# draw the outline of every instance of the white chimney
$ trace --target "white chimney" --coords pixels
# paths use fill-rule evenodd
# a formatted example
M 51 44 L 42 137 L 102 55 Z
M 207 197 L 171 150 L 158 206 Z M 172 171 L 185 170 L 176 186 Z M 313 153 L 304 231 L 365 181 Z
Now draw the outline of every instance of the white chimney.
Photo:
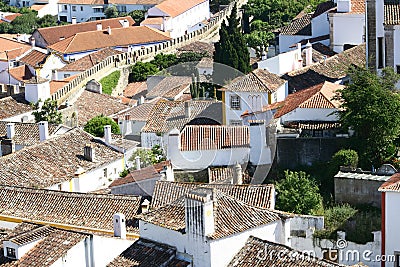
M 48 139 L 49 137 L 48 126 L 48 122 L 46 121 L 43 121 L 39 122 L 39 136 L 40 142 L 42 142 Z
M 135 159 L 136 166 L 136 170 L 140 170 L 141 168 L 141 161 L 140 156 L 136 156 Z
M 52 70 L 52 80 L 58 80 L 58 78 L 57 75 L 58 77 L 57 70 L 58 69 L 53 69 L 55 70 Z
M 72 24 L 76 24 L 77 22 L 77 21 L 76 17 L 72 17 L 71 20 L 71 21 Z
M 305 51 L 306 55 L 306 66 L 308 66 L 312 64 L 313 63 L 312 56 L 312 46 L 310 42 L 308 41 L 306 45 Z
M 187 100 L 184 104 L 185 112 L 185 116 L 186 118 L 190 118 L 191 114 L 191 109 L 189 100 L 188 102 Z
M 240 164 L 238 162 L 233 168 L 233 184 L 237 184 L 239 185 L 243 184 L 243 179 L 242 168 Z
M 32 36 L 30 39 L 31 46 L 34 47 L 35 47 L 36 43 L 35 45 L 35 38 Z
M 95 149 L 93 145 L 91 144 L 86 144 L 84 148 L 84 158 L 89 161 L 94 162 L 95 160 Z
M 337 12 L 342 13 L 347 13 L 351 12 L 351 0 L 337 0 Z
M 15 134 L 15 124 L 13 123 L 7 123 L 6 125 L 7 139 L 11 139 L 14 138 Z
M 112 141 L 111 130 L 111 125 L 105 125 L 104 128 L 104 135 L 105 143 L 108 145 L 110 145 Z
M 210 188 L 199 188 L 192 191 L 186 195 L 185 200 L 185 217 L 186 231 L 189 235 L 198 236 L 206 236 L 211 234 L 215 232 L 214 211 L 214 190 Z
M 109 25 L 107 28 L 107 32 L 110 36 L 111 34 L 111 27 Z
M 129 26 L 129 21 L 126 19 L 124 19 L 123 22 L 123 28 L 128 28 Z
M 150 203 L 149 200 L 145 199 L 141 205 L 142 214 L 143 213 L 144 213 L 148 212 Z
M 115 213 L 113 217 L 113 221 L 114 235 L 115 237 L 119 237 L 123 239 L 126 239 L 126 222 L 125 215 L 121 213 Z
M 97 23 L 96 26 L 96 30 L 98 31 L 102 31 L 102 24 L 101 23 Z
M 144 96 L 141 96 L 138 100 L 138 104 L 140 105 L 144 103 L 145 101 L 145 100 Z

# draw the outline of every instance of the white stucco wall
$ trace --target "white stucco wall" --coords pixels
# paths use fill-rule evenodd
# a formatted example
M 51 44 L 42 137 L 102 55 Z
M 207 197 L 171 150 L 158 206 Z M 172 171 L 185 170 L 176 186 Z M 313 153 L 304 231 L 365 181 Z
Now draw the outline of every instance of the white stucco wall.
M 85 240 L 82 240 L 77 244 L 70 249 L 69 248 L 68 252 L 51 265 L 51 267 L 56 267 L 77 266 L 87 266 L 85 244 Z
M 342 52 L 344 44 L 358 45 L 364 42 L 363 37 L 364 37 L 365 19 L 365 14 L 357 14 L 335 13 L 330 14 L 330 22 L 332 25 L 332 31 L 333 40 L 331 40 L 332 44 L 333 50 L 338 53 Z
M 302 67 L 302 62 L 298 61 L 303 58 L 301 56 L 301 50 L 297 49 L 282 53 L 274 57 L 261 61 L 258 62 L 258 68 L 267 70 L 272 73 L 279 75 L 282 75 L 286 73 L 294 70 L 300 67 Z
M 25 98 L 28 102 L 32 103 L 36 103 L 40 100 L 44 101 L 52 96 L 50 94 L 50 88 L 49 83 L 48 81 L 43 83 L 37 84 L 26 84 L 25 87 Z
M 279 37 L 279 49 L 280 53 L 288 52 L 289 51 L 293 49 L 294 48 L 290 48 L 290 46 L 294 45 L 305 39 L 309 39 L 313 37 L 312 36 L 298 35 L 286 35 L 280 34 Z
M 66 63 L 62 61 L 59 57 L 54 55 L 49 55 L 51 56 L 48 56 L 45 62 L 41 67 L 41 68 L 39 71 L 39 76 L 43 78 L 48 80 L 52 80 L 52 71 L 63 67 L 67 64 Z
M 338 121 L 339 118 L 337 114 L 331 114 L 336 111 L 338 110 L 336 109 L 320 109 L 302 108 L 298 108 L 286 114 L 281 117 L 281 122 L 284 123 L 288 121 Z
M 399 244 L 400 236 L 399 226 L 400 224 L 400 218 L 398 210 L 399 210 L 400 197 L 400 193 L 396 192 L 385 192 L 385 196 L 386 200 L 384 213 L 385 211 L 385 255 L 394 255 L 395 252 L 400 252 L 400 242 Z M 392 267 L 394 262 L 388 262 L 384 265 L 387 267 Z
M 109 237 L 93 235 L 93 250 L 94 266 L 105 266 L 109 263 L 131 245 L 136 241 L 131 239 L 130 240 L 113 237 Z M 70 266 L 79 266 L 77 265 L 67 265 Z M 112 220 L 112 218 L 109 219 Z
M 151 148 L 156 145 L 160 145 L 160 147 L 164 147 L 164 144 L 163 139 L 164 141 L 163 135 L 158 135 L 155 133 L 146 132 L 142 132 L 141 135 L 141 146 L 144 148 Z
M 328 14 L 326 13 L 324 13 L 320 15 L 314 18 L 313 17 L 311 22 L 312 26 L 312 35 L 313 37 L 317 37 L 325 35 L 328 35 L 330 31 L 329 26 Z

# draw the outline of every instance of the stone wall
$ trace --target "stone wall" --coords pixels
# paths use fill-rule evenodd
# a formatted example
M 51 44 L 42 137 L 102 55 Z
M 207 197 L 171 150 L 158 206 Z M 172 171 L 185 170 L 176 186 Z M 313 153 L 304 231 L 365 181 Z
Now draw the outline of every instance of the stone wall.
M 293 169 L 301 165 L 307 165 L 309 166 L 317 162 L 324 162 L 329 161 L 334 153 L 343 148 L 348 147 L 349 139 L 345 138 L 277 138 L 277 161 L 278 167 Z
M 376 207 L 381 207 L 381 192 L 378 191 L 378 188 L 384 183 L 381 181 L 366 180 L 358 179 L 334 178 L 335 196 L 335 201 L 339 203 L 348 203 L 353 205 L 362 204 L 370 204 Z

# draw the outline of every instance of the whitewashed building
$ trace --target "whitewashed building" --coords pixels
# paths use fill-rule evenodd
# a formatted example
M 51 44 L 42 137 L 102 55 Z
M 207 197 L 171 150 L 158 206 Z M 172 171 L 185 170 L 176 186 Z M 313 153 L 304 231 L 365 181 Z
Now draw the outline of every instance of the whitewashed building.
M 204 26 L 204 21 L 207 21 L 210 17 L 209 0 L 166 0 L 148 10 L 146 20 L 140 24 L 143 25 L 156 28 L 165 32 L 168 32 L 173 39 L 184 35 Z

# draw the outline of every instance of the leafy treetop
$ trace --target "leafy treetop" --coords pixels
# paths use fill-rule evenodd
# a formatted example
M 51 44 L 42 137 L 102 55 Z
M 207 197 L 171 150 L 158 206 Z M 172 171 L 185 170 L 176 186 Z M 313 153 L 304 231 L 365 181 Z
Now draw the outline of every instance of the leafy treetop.
M 97 137 L 104 137 L 104 126 L 109 125 L 111 125 L 111 132 L 115 134 L 120 134 L 120 130 L 118 125 L 115 121 L 110 118 L 103 115 L 100 115 L 95 117 L 88 121 L 86 125 L 84 127 L 84 131 L 85 131 Z
M 58 110 L 57 102 L 50 99 L 48 99 L 44 101 L 43 105 L 41 105 L 42 101 L 40 99 L 38 103 L 33 104 L 34 111 L 31 113 L 34 115 L 35 119 L 36 122 L 45 121 L 50 122 L 48 123 L 61 124 L 62 122 L 62 115 Z

